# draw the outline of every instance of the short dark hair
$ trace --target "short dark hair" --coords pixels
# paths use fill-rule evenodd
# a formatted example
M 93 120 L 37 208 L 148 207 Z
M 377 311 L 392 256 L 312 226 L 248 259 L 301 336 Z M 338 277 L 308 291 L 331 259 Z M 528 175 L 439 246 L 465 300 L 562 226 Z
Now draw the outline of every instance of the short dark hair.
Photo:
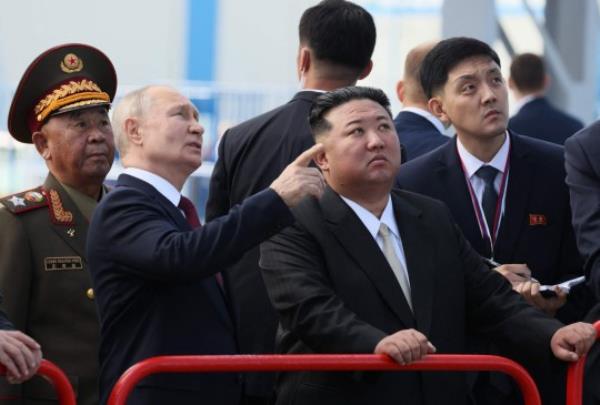
M 516 56 L 513 60 L 510 67 L 510 77 L 519 91 L 535 91 L 543 89 L 545 81 L 545 77 L 546 73 L 543 59 L 539 56 L 532 53 L 525 53 Z
M 300 21 L 299 28 L 300 43 L 308 46 L 314 53 L 315 57 L 319 60 L 343 66 L 359 73 L 368 66 L 374 49 L 376 38 L 376 30 L 373 18 L 367 10 L 351 2 L 342 0 L 325 0 L 304 11 Z
M 331 129 L 331 123 L 326 120 L 325 116 L 330 110 L 353 100 L 368 99 L 380 104 L 392 119 L 389 99 L 383 91 L 379 89 L 369 87 L 351 86 L 340 88 L 320 95 L 314 102 L 309 113 L 309 123 L 314 140 L 323 132 Z
M 466 59 L 476 56 L 487 56 L 500 67 L 500 60 L 496 52 L 486 43 L 476 39 L 467 37 L 454 37 L 439 42 L 426 56 L 421 64 L 420 75 L 421 84 L 426 95 L 429 99 L 440 88 L 444 86 L 448 79 L 448 73 L 457 65 Z

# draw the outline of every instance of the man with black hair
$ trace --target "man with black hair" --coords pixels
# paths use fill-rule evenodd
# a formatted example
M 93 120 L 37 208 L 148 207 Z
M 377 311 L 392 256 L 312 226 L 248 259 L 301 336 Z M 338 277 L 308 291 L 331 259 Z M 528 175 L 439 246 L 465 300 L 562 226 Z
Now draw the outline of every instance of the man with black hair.
M 240 124 L 226 132 L 220 141 L 218 157 L 211 180 L 206 212 L 209 221 L 228 212 L 231 207 L 267 187 L 291 161 L 314 144 L 307 121 L 308 112 L 313 100 L 322 92 L 353 84 L 369 74 L 372 66 L 371 57 L 376 42 L 376 30 L 372 16 L 363 8 L 351 2 L 340 0 L 325 0 L 306 10 L 301 17 L 299 25 L 299 46 L 297 60 L 297 69 L 301 90 L 287 104 Z M 269 301 L 258 268 L 258 249 L 252 249 L 241 260 L 228 268 L 224 278 L 229 283 L 239 336 L 240 353 L 273 353 L 277 322 L 277 317 Z M 246 389 L 248 403 L 260 403 L 271 396 L 274 378 L 268 373 L 249 374 Z
M 440 42 L 426 57 L 421 67 L 421 83 L 429 99 L 429 108 L 439 118 L 456 129 L 456 138 L 444 146 L 407 164 L 398 176 L 399 185 L 404 189 L 421 193 L 446 202 L 464 235 L 480 255 L 502 264 L 497 268 L 530 303 L 565 322 L 581 319 L 585 309 L 585 294 L 572 291 L 566 306 L 566 294 L 557 290 L 557 296 L 545 298 L 541 295 L 538 281 L 544 284 L 555 284 L 566 279 L 581 275 L 581 263 L 570 222 L 569 194 L 564 181 L 565 176 L 562 147 L 519 135 L 507 129 L 508 111 L 508 93 L 500 68 L 500 61 L 494 50 L 485 43 L 471 38 L 452 38 Z M 502 398 L 501 392 L 491 396 Z
M 544 95 L 550 84 L 550 77 L 546 72 L 544 61 L 540 56 L 530 53 L 525 53 L 516 56 L 513 60 L 510 67 L 510 75 L 508 84 L 517 102 L 514 116 L 509 121 L 509 128 L 519 133 L 539 139 L 558 144 L 563 145 L 566 138 L 583 128 L 583 124 L 577 119 L 553 106 Z
M 392 190 L 400 165 L 400 149 L 387 98 L 380 89 L 349 87 L 327 93 L 317 98 L 310 114 L 310 123 L 315 139 L 324 148 L 313 156 L 328 185 L 321 199 L 308 198 L 292 209 L 297 222 L 261 245 L 261 266 L 267 289 L 281 319 L 277 350 L 283 353 L 385 353 L 404 365 L 432 353 L 464 353 L 466 349 L 465 329 L 477 330 L 535 359 L 555 357 L 571 362 L 588 350 L 594 340 L 595 332 L 591 325 L 582 323 L 561 327 L 560 323 L 528 305 L 497 272 L 491 271 L 470 246 L 454 223 L 448 210 L 441 202 L 403 190 Z M 283 374 L 279 380 L 277 404 L 317 405 L 348 404 L 458 405 L 466 403 L 466 382 L 463 373 L 371 373 L 300 372 Z

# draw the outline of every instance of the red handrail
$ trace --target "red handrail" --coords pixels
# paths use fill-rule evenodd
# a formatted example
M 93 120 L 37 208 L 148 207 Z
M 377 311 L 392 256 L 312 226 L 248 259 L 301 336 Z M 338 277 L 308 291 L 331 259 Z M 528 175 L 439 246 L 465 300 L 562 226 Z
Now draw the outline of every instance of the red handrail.
M 75 394 L 70 382 L 64 372 L 57 366 L 53 363 L 47 360 L 42 360 L 39 368 L 36 374 L 43 377 L 51 383 L 56 391 L 59 405 L 76 405 Z M 2 365 L 0 365 L 0 375 L 6 375 L 6 368 Z
M 582 405 L 583 387 L 583 380 L 585 364 L 587 356 L 583 356 L 578 361 L 569 365 L 567 373 L 566 402 L 567 405 Z M 593 325 L 597 332 L 597 339 L 600 339 L 600 321 L 598 321 Z
M 404 366 L 400 365 L 385 355 L 344 355 L 332 354 L 330 355 L 260 355 L 162 356 L 150 358 L 133 365 L 119 378 L 112 391 L 107 405 L 124 405 L 128 397 L 138 382 L 149 375 L 159 373 L 200 372 L 270 371 L 301 371 L 305 370 L 318 371 L 388 370 L 401 371 L 467 371 L 476 370 L 504 372 L 514 378 L 520 387 L 526 405 L 541 405 L 540 396 L 534 381 L 524 368 L 515 362 L 503 357 L 488 355 L 430 355 L 422 360 Z

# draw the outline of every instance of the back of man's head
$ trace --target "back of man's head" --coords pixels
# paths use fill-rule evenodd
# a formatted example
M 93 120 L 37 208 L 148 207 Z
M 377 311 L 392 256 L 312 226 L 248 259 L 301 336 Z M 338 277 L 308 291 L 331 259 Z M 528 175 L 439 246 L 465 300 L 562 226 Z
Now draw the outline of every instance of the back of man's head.
M 369 87 L 349 86 L 325 93 L 321 95 L 314 101 L 309 114 L 309 123 L 313 136 L 316 141 L 332 128 L 331 124 L 326 118 L 327 113 L 333 109 L 354 100 L 371 100 L 379 104 L 384 108 L 391 118 L 392 117 L 389 100 L 385 93 L 379 89 Z
M 524 53 L 516 56 L 513 60 L 510 67 L 510 78 L 512 83 L 520 93 L 528 93 L 537 92 L 543 90 L 545 86 L 546 74 L 544 62 L 541 57 L 532 53 Z
M 488 57 L 500 67 L 500 60 L 496 52 L 486 43 L 473 38 L 463 37 L 454 37 L 439 42 L 425 57 L 421 65 L 420 74 L 420 81 L 426 96 L 430 98 L 445 85 L 448 79 L 448 74 L 452 69 L 465 60 L 473 57 L 482 56 Z
M 434 42 L 429 42 L 417 46 L 409 51 L 405 59 L 404 72 L 403 78 L 399 85 L 398 91 L 400 100 L 404 106 L 420 106 L 426 108 L 428 99 L 424 92 L 420 82 L 420 67 L 425 57 L 437 43 Z
M 312 51 L 314 56 L 318 61 L 345 68 L 356 73 L 357 76 L 369 65 L 376 41 L 376 30 L 372 16 L 363 8 L 351 2 L 342 0 L 323 0 L 318 4 L 306 10 L 302 15 L 299 26 L 299 36 L 301 46 L 308 46 Z

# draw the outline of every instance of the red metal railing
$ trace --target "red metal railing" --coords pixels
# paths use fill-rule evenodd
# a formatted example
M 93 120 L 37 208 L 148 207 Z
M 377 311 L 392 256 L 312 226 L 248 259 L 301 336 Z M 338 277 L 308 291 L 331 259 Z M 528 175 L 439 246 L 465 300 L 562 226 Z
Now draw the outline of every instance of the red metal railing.
M 400 365 L 385 355 L 244 355 L 222 356 L 163 356 L 146 359 L 130 367 L 115 384 L 107 405 L 124 405 L 128 397 L 138 382 L 149 375 L 159 373 L 202 372 L 272 371 L 300 371 L 304 370 L 321 371 L 386 370 L 391 371 L 468 371 L 475 370 L 504 372 L 516 380 L 523 394 L 525 405 L 540 405 L 541 401 L 536 385 L 525 369 L 514 361 L 499 356 L 483 355 L 430 355 L 422 360 L 404 366 Z
M 587 356 L 583 356 L 579 361 L 572 363 L 569 367 L 567 372 L 566 403 L 568 405 L 582 405 L 583 383 L 584 369 Z M 597 339 L 600 339 L 600 320 L 594 324 L 594 326 L 597 332 Z
M 50 361 L 42 360 L 40 367 L 37 372 L 37 374 L 43 377 L 53 385 L 58 397 L 59 405 L 76 405 L 75 393 L 67 377 L 61 369 Z M 0 364 L 0 375 L 6 375 L 6 368 Z

